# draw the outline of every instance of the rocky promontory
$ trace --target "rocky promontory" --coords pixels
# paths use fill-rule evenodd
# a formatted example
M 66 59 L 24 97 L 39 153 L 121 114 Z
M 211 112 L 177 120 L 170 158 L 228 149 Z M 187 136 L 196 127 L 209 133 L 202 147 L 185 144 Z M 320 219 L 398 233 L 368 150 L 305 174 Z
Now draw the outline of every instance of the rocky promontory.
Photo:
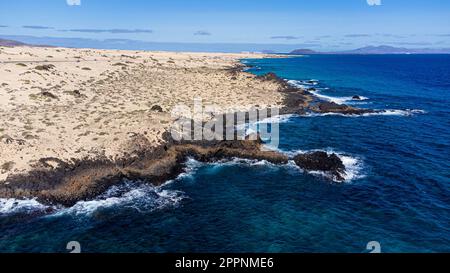
M 72 162 L 64 162 L 55 158 L 47 158 L 41 159 L 32 172 L 26 175 L 18 175 L 9 177 L 6 183 L 0 184 L 0 198 L 36 198 L 40 203 L 55 205 L 71 206 L 80 201 L 93 199 L 104 192 L 110 187 L 120 183 L 125 179 L 131 179 L 153 184 L 157 186 L 175 178 L 184 171 L 184 165 L 188 157 L 202 162 L 209 163 L 236 158 L 256 160 L 263 160 L 275 164 L 287 164 L 291 158 L 283 153 L 263 149 L 263 143 L 259 137 L 255 140 L 250 140 L 250 137 L 244 140 L 220 141 L 188 141 L 176 142 L 168 139 L 167 143 L 159 147 L 151 149 L 135 150 L 126 158 L 115 160 L 102 159 L 94 160 L 83 160 Z M 295 163 L 301 168 L 308 171 L 319 171 L 330 172 L 338 180 L 343 181 L 341 174 L 345 172 L 345 167 L 336 155 L 329 155 L 315 152 L 310 154 L 299 155 L 294 158 Z

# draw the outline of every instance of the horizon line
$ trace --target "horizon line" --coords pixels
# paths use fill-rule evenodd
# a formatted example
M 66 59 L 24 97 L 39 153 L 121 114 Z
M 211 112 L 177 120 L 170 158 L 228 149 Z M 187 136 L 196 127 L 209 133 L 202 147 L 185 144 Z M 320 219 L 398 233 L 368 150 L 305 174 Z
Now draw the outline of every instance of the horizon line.
M 450 47 L 441 47 L 435 46 L 417 47 L 397 45 L 388 42 L 372 43 L 358 46 L 341 48 L 329 48 L 325 49 L 323 44 L 299 43 L 294 44 L 288 43 L 275 43 L 241 42 L 200 42 L 156 41 L 148 41 L 135 39 L 113 38 L 101 39 L 77 37 L 38 36 L 28 35 L 8 35 L 0 34 L 0 39 L 11 40 L 31 45 L 76 48 L 111 49 L 136 50 L 165 50 L 163 49 L 141 49 L 142 47 L 155 45 L 176 46 L 210 46 L 253 47 L 268 47 L 266 48 L 253 48 L 241 49 L 233 48 L 230 52 L 257 52 L 270 51 L 270 53 L 290 53 L 296 50 L 310 50 L 319 53 L 332 53 L 343 52 L 373 47 L 390 47 L 399 49 L 416 50 L 450 50 Z M 45 41 L 45 39 L 52 40 L 60 40 L 58 41 Z M 77 44 L 82 42 L 86 43 L 85 45 Z M 219 50 L 222 52 L 228 52 L 227 50 Z M 180 51 L 178 50 L 169 50 L 170 51 Z

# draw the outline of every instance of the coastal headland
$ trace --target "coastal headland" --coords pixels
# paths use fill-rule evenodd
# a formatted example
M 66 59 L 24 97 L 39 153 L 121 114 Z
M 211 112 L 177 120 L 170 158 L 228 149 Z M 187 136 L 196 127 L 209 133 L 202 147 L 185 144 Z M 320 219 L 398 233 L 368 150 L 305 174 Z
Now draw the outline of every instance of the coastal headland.
M 290 160 L 303 169 L 329 172 L 334 181 L 342 181 L 345 168 L 337 156 L 319 152 L 291 157 L 282 153 L 264 149 L 264 144 L 259 136 L 244 139 L 207 141 L 203 140 L 175 141 L 168 132 L 175 121 L 170 112 L 179 104 L 193 106 L 193 98 L 201 98 L 205 104 L 216 105 L 221 109 L 220 114 L 245 113 L 253 109 L 279 109 L 279 114 L 303 114 L 307 112 L 351 114 L 363 114 L 371 111 L 318 100 L 307 90 L 293 86 L 273 73 L 258 76 L 245 72 L 240 60 L 246 58 L 272 58 L 280 56 L 257 54 L 194 53 L 156 52 L 80 49 L 16 46 L 18 47 L 0 47 L 0 180 L 0 198 L 36 198 L 43 203 L 70 206 L 81 200 L 89 200 L 126 178 L 140 180 L 156 185 L 160 185 L 182 173 L 184 163 L 189 156 L 203 162 L 212 162 L 234 158 L 264 160 L 276 164 L 287 164 Z

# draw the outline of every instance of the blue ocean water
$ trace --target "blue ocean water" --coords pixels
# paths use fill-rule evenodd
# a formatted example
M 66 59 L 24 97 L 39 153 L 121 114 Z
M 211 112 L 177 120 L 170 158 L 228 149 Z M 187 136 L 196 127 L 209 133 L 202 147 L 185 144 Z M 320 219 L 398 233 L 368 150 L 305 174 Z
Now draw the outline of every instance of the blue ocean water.
M 51 215 L 39 216 L 39 212 L 47 208 L 33 201 L 0 200 L 0 252 L 66 252 L 67 241 L 79 241 L 84 252 L 365 252 L 368 241 L 379 241 L 383 252 L 450 252 L 450 55 L 401 55 L 369 56 L 332 55 L 242 61 L 254 66 L 250 71 L 257 74 L 274 72 L 294 84 L 317 88 L 315 94 L 323 99 L 373 109 L 386 109 L 385 114 L 354 117 L 331 115 L 316 115 L 294 116 L 280 124 L 281 141 L 279 149 L 285 152 L 324 150 L 338 152 L 350 170 L 347 181 L 335 184 L 321 175 L 304 173 L 292 166 L 277 166 L 261 162 L 237 160 L 207 165 L 190 160 L 184 175 L 162 187 L 156 188 L 130 180 L 90 202 L 81 202 L 72 208 L 59 210 Z M 351 98 L 358 94 L 363 100 L 354 102 Z

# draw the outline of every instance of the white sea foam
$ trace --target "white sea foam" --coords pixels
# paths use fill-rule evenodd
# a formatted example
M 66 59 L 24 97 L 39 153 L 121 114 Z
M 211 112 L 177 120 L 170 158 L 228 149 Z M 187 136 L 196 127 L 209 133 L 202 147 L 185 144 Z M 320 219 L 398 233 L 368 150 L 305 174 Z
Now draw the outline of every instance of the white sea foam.
M 148 184 L 132 182 L 125 182 L 124 184 L 112 187 L 105 193 L 101 195 L 94 200 L 88 201 L 81 201 L 77 203 L 72 207 L 60 210 L 55 214 L 55 216 L 63 214 L 78 215 L 90 215 L 95 212 L 102 209 L 112 208 L 116 206 L 132 208 L 141 211 L 151 211 L 177 205 L 185 198 L 184 193 L 180 191 L 164 189 L 163 187 L 156 187 Z
M 208 164 L 211 166 L 221 167 L 226 166 L 240 165 L 255 166 L 260 166 L 275 167 L 278 165 L 269 162 L 265 160 L 256 160 L 237 158 L 233 158 L 230 160 L 223 160 Z
M 366 100 L 369 100 L 369 98 L 361 96 L 359 96 L 359 99 L 355 99 L 352 97 L 334 97 L 321 94 L 320 91 L 309 91 L 310 93 L 319 98 L 330 102 L 333 102 L 340 105 L 348 103 L 359 102 Z
M 299 115 L 291 114 L 288 114 L 284 115 L 279 115 L 262 119 L 255 122 L 248 123 L 237 125 L 236 128 L 239 129 L 245 128 L 257 125 L 264 124 L 268 124 L 285 123 L 290 122 L 292 118 L 293 118 Z
M 242 124 L 236 126 L 237 131 L 238 130 L 245 130 L 245 134 L 246 136 L 257 133 L 258 131 L 258 125 L 265 124 L 274 124 L 287 123 L 291 121 L 293 117 L 297 117 L 300 115 L 292 114 L 287 114 L 285 115 L 279 115 L 263 119 L 255 122 Z
M 0 216 L 4 215 L 25 214 L 40 212 L 47 212 L 50 208 L 52 212 L 49 216 L 72 215 L 84 215 L 88 216 L 102 209 L 112 208 L 116 206 L 132 208 L 141 211 L 151 211 L 177 205 L 185 198 L 184 192 L 165 189 L 164 186 L 157 187 L 147 184 L 127 181 L 123 184 L 111 187 L 108 191 L 98 197 L 94 200 L 88 201 L 80 201 L 70 208 L 54 207 L 47 206 L 40 203 L 34 199 L 25 200 L 11 199 L 0 199 Z
M 330 155 L 335 153 L 341 160 L 346 169 L 345 173 L 340 174 L 344 177 L 344 182 L 350 182 L 354 180 L 360 179 L 366 176 L 362 173 L 363 167 L 363 162 L 360 158 L 346 154 L 347 153 L 337 152 L 332 149 L 328 149 L 324 150 L 305 150 L 287 151 L 277 150 L 283 153 L 292 158 L 300 154 L 304 154 L 314 152 L 321 151 L 325 152 Z M 332 177 L 328 173 L 319 171 L 308 171 L 302 170 L 309 174 L 323 176 L 332 179 L 336 182 L 343 182 L 336 180 Z M 302 169 L 296 165 L 294 161 L 290 161 L 288 165 L 294 168 Z
M 319 83 L 319 81 L 314 79 L 310 79 L 312 80 L 303 81 L 299 80 L 287 80 L 288 83 L 294 86 L 302 88 L 313 86 L 317 86 Z
M 418 109 L 412 109 L 400 110 L 392 109 L 388 109 L 386 110 L 376 110 L 376 112 L 372 113 L 366 113 L 359 115 L 352 114 L 332 113 L 307 113 L 300 116 L 305 117 L 310 117 L 331 116 L 354 117 L 360 117 L 381 116 L 413 116 L 419 114 L 426 114 L 426 111 L 425 111 Z
M 362 174 L 363 164 L 362 160 L 359 158 L 343 154 L 338 154 L 336 155 L 340 158 L 344 165 L 346 169 L 345 173 L 343 176 L 346 182 L 347 182 L 359 179 L 366 177 L 364 176 L 366 175 Z
M 185 166 L 182 173 L 174 180 L 172 180 L 165 183 L 168 184 L 178 180 L 188 178 L 192 178 L 194 174 L 198 169 L 204 165 L 204 164 L 190 157 L 190 158 L 187 159 L 185 163 Z
M 385 110 L 380 111 L 382 112 L 376 113 L 369 113 L 363 114 L 366 116 L 377 115 L 396 116 L 411 116 L 419 114 L 426 114 L 426 111 L 418 109 L 410 109 L 402 110 L 389 109 Z
M 307 89 L 311 86 L 307 86 L 309 85 L 301 81 L 293 80 L 287 80 L 287 83 L 294 87 L 300 88 L 303 89 Z
M 319 88 L 315 88 L 315 91 L 308 90 L 313 86 L 317 86 L 319 82 L 315 80 L 305 81 L 289 80 L 288 83 L 295 87 L 306 89 L 312 94 L 318 98 L 319 98 L 326 101 L 333 102 L 337 104 L 342 104 L 359 102 L 360 103 L 362 101 L 369 100 L 369 98 L 363 96 L 359 96 L 359 99 L 353 99 L 355 98 L 349 96 L 341 97 L 335 97 L 321 94 Z M 326 90 L 329 88 L 322 88 L 322 90 Z
M 283 123 L 290 122 L 293 117 L 298 116 L 294 114 L 287 114 L 285 115 L 279 115 L 272 117 L 266 118 L 262 120 L 257 122 L 256 124 L 269 123 Z
M 30 213 L 44 211 L 51 208 L 40 203 L 34 199 L 25 199 L 21 200 L 17 199 L 0 199 L 0 216 L 2 215 L 6 215 L 24 213 Z

